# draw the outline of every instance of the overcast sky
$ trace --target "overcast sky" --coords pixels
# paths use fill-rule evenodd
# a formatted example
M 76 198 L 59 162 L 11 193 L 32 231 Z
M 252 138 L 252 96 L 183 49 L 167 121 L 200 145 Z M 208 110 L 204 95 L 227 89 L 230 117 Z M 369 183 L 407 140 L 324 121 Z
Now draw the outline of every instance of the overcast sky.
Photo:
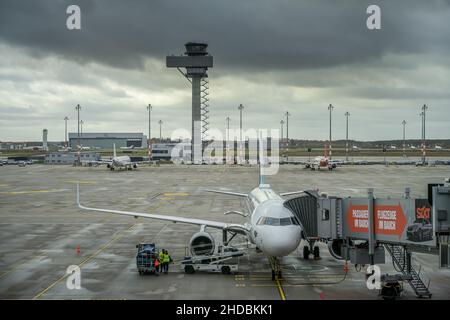
M 407 120 L 407 138 L 421 138 L 420 108 L 424 103 L 429 106 L 427 117 L 427 137 L 432 138 L 450 138 L 450 0 L 361 1 L 239 0 L 137 0 L 131 1 L 109 0 L 42 0 L 38 1 L 0 0 L 0 141 L 19 140 L 41 140 L 43 127 L 49 129 L 49 140 L 64 140 L 64 117 L 69 116 L 69 131 L 76 131 L 76 103 L 81 105 L 85 132 L 148 132 L 147 103 L 153 104 L 153 136 L 159 135 L 157 120 L 163 120 L 163 136 L 169 136 L 177 127 L 190 130 L 191 108 L 191 86 L 177 70 L 165 68 L 165 55 L 184 53 L 184 43 L 189 41 L 208 42 L 208 52 L 214 56 L 214 67 L 209 70 L 211 127 L 225 129 L 227 115 L 231 118 L 231 127 L 238 127 L 239 113 L 237 107 L 241 102 L 244 106 L 244 128 L 278 128 L 286 110 L 290 110 L 289 137 L 303 139 L 328 139 L 328 104 L 333 103 L 333 135 L 337 140 L 345 137 L 345 112 L 350 111 L 350 137 L 357 140 L 401 139 L 402 133 L 402 120 Z M 66 25 L 66 7 L 75 3 L 81 7 L 81 30 L 67 30 Z M 368 30 L 366 26 L 366 9 L 371 3 L 381 6 L 381 30 Z

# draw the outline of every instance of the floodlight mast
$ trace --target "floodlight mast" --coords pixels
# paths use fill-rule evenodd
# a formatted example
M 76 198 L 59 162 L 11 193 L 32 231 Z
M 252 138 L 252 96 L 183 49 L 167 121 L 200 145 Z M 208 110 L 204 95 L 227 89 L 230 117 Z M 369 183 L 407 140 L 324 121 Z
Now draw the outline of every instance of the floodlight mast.
M 185 44 L 186 51 L 184 56 L 166 56 L 166 66 L 169 67 L 176 68 L 192 83 L 192 102 L 191 145 L 191 159 L 192 163 L 201 161 L 202 153 L 202 132 L 201 95 L 201 80 L 208 77 L 207 72 L 208 68 L 213 67 L 213 57 L 209 55 L 206 50 L 208 45 L 205 43 L 199 43 L 189 42 Z M 187 68 L 185 73 L 179 68 Z

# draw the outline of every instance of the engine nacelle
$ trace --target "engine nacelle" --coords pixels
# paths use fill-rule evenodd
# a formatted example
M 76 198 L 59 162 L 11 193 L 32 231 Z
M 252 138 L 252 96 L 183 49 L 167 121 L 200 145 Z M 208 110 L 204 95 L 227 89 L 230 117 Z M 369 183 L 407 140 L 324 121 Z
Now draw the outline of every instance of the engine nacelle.
M 208 233 L 203 231 L 194 234 L 191 238 L 189 243 L 190 251 L 193 256 L 204 255 L 210 255 L 214 253 L 215 246 L 215 242 L 213 237 Z
M 133 168 L 136 169 L 138 167 L 137 164 L 133 164 Z
M 111 166 L 108 162 L 107 167 L 107 168 L 111 168 Z
M 335 239 L 331 241 L 328 241 L 328 248 L 330 253 L 334 258 L 338 260 L 342 260 L 343 259 L 342 254 L 343 239 Z

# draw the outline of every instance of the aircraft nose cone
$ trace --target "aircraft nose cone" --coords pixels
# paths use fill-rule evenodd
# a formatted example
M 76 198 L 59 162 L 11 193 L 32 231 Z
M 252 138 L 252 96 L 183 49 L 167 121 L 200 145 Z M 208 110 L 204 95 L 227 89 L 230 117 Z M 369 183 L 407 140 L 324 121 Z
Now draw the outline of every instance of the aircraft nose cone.
M 277 257 L 280 256 L 285 256 L 294 251 L 298 246 L 300 242 L 301 231 L 298 226 L 293 227 L 271 227 L 276 230 L 266 230 L 263 239 L 261 248 L 265 255 Z

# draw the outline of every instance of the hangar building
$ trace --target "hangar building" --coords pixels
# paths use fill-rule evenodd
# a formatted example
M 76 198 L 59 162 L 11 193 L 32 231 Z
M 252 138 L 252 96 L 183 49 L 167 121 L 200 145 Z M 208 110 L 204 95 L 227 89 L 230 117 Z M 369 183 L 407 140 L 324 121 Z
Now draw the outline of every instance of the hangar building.
M 115 142 L 116 148 L 135 146 L 133 147 L 137 148 L 147 148 L 147 137 L 142 133 L 85 133 L 83 132 L 80 136 L 80 144 L 84 147 L 96 148 L 105 149 L 112 149 Z M 74 151 L 77 147 L 78 139 L 78 133 L 69 133 L 69 145 Z

